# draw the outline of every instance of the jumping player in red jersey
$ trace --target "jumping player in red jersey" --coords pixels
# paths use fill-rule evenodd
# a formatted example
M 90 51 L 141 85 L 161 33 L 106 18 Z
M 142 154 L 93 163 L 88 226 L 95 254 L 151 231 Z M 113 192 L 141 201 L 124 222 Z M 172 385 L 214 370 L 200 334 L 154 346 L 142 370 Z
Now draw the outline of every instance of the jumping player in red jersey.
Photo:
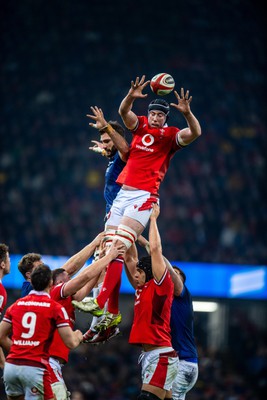
M 167 399 L 171 399 L 171 390 L 172 384 L 178 372 L 178 358 L 177 354 L 173 348 L 171 342 L 170 321 L 174 287 L 171 277 L 162 254 L 161 241 L 156 221 L 159 214 L 159 207 L 155 203 L 150 219 L 149 237 L 150 251 L 151 256 L 142 257 L 138 262 L 135 244 L 129 251 L 132 255 L 125 258 L 127 275 L 132 285 L 136 290 L 135 294 L 134 317 L 133 323 L 129 339 L 129 344 L 141 345 L 143 349 L 140 358 L 142 365 L 142 391 L 137 400 Z
M 6 275 L 10 273 L 10 262 L 9 249 L 7 245 L 1 242 L 0 247 L 0 317 L 6 305 L 7 301 L 7 293 L 5 288 L 2 283 L 2 278 Z M 0 348 L 0 368 L 4 368 L 4 366 L 5 358 L 1 346 Z
M 39 400 L 43 399 L 50 400 L 55 399 L 54 395 L 52 391 L 50 377 L 48 371 L 49 348 L 55 331 L 57 329 L 63 341 L 68 348 L 75 348 L 82 342 L 83 338 L 82 333 L 77 329 L 74 333 L 70 326 L 70 321 L 65 309 L 59 304 L 50 298 L 49 292 L 52 285 L 52 273 L 49 267 L 43 264 L 37 267 L 33 272 L 31 276 L 31 281 L 33 288 L 29 295 L 18 300 L 8 308 L 0 325 L 0 343 L 7 352 L 9 353 L 6 360 L 3 377 L 8 400 L 16 399 L 17 400 Z M 12 338 L 9 337 L 12 331 Z
M 188 145 L 201 135 L 201 128 L 199 122 L 190 109 L 190 104 L 192 100 L 188 91 L 181 90 L 180 95 L 175 91 L 177 103 L 168 104 L 164 99 L 156 99 L 149 104 L 148 111 L 148 116 L 137 116 L 132 110 L 133 103 L 137 99 L 147 98 L 147 94 L 141 92 L 150 82 L 145 80 L 145 76 L 142 76 L 141 80 L 137 77 L 134 83 L 132 80 L 130 90 L 120 105 L 119 112 L 125 125 L 133 134 L 128 160 L 117 181 L 122 187 L 113 203 L 107 222 L 107 230 L 115 231 L 114 238 L 118 239 L 124 243 L 125 247 L 129 248 L 143 231 L 147 224 L 151 213 L 152 203 L 159 203 L 159 187 L 167 171 L 171 159 L 177 151 Z M 111 325 L 119 316 L 118 302 L 121 274 L 123 266 L 123 259 L 112 261 L 107 270 L 101 292 L 95 300 L 91 299 L 81 307 L 78 303 L 74 305 L 86 312 L 90 312 L 94 315 L 102 315 L 104 305 L 109 298 L 108 309 L 109 314 L 102 320 L 103 329 Z M 115 145 L 117 138 L 116 133 L 103 117 L 103 111 L 97 107 L 91 107 L 93 114 L 91 118 L 96 121 L 102 121 L 101 132 L 108 133 Z M 188 126 L 181 130 L 175 127 L 168 127 L 167 122 L 171 106 L 178 110 L 184 117 Z

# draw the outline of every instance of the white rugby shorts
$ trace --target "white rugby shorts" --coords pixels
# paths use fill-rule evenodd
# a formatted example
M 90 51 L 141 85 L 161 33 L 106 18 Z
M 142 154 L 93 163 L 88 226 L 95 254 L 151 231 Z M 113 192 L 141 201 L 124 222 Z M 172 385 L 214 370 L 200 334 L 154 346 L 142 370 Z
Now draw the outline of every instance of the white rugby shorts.
M 53 399 L 53 392 L 52 392 L 50 376 L 47 369 L 41 367 L 25 365 L 20 365 L 12 364 L 7 361 L 5 364 L 3 376 L 6 394 L 11 397 L 16 396 L 25 395 L 25 399 L 30 400 L 34 400 Z
M 172 347 L 168 347 L 164 348 L 161 348 L 146 352 L 142 352 L 140 359 L 142 370 L 142 383 L 147 384 L 167 390 L 171 390 L 174 381 L 177 375 L 179 366 L 179 359 L 177 354 Z
M 173 400 L 184 400 L 187 392 L 192 389 L 196 382 L 198 377 L 198 365 L 197 363 L 189 362 L 185 360 L 180 360 L 179 363 L 179 370 L 177 375 L 173 383 L 172 390 L 172 396 Z
M 121 189 L 118 193 L 114 201 L 110 211 L 107 217 L 106 225 L 117 226 L 121 223 L 122 216 L 126 216 L 135 220 L 142 224 L 145 228 L 148 222 L 152 211 L 152 207 L 153 203 L 159 204 L 159 198 L 146 191 L 142 190 L 129 190 Z

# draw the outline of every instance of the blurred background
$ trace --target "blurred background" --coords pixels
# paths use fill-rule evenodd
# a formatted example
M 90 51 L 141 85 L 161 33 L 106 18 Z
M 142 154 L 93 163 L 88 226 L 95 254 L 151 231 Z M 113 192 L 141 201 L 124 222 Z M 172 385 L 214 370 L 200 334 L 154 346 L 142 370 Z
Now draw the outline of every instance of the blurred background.
M 8 1 L 1 5 L 0 43 L 1 55 L 0 69 L 1 91 L 0 131 L 1 137 L 0 180 L 0 241 L 9 244 L 11 254 L 35 253 L 70 256 L 77 252 L 102 230 L 105 207 L 103 196 L 104 174 L 108 160 L 88 150 L 91 140 L 98 139 L 98 132 L 89 127 L 86 116 L 92 104 L 102 108 L 107 119 L 119 120 L 118 107 L 135 77 L 145 74 L 147 79 L 160 72 L 170 73 L 175 79 L 177 91 L 183 86 L 193 97 L 191 108 L 202 125 L 202 137 L 175 156 L 161 188 L 161 214 L 158 222 L 165 254 L 170 260 L 243 265 L 266 265 L 267 248 L 266 231 L 267 214 L 266 191 L 266 20 L 260 0 L 230 0 L 226 2 L 206 0 L 169 1 L 93 0 L 61 1 L 25 0 L 20 2 Z M 200 359 L 199 382 L 187 396 L 187 400 L 258 400 L 266 398 L 267 376 L 267 300 L 237 300 L 220 298 L 220 312 L 216 318 L 207 313 L 195 313 L 195 330 Z M 81 392 L 81 400 L 118 400 L 135 399 L 140 387 L 140 371 L 137 362 L 139 351 L 126 343 L 131 320 L 133 295 L 121 295 L 121 304 L 125 317 L 122 325 L 123 335 L 100 347 L 82 346 L 71 354 L 71 360 L 63 371 L 70 390 Z M 147 88 L 148 97 L 135 103 L 134 112 L 145 116 L 149 102 L 156 96 Z M 173 109 L 169 121 L 172 126 L 185 127 L 185 119 Z M 19 296 L 19 292 L 9 289 L 9 303 Z M 79 314 L 78 326 L 85 326 L 86 322 Z M 176 101 L 173 93 L 164 98 L 170 102 Z M 214 329 L 224 334 L 209 336 Z M 206 285 L 204 275 L 200 285 Z M 2 388 L 1 399 L 5 396 Z

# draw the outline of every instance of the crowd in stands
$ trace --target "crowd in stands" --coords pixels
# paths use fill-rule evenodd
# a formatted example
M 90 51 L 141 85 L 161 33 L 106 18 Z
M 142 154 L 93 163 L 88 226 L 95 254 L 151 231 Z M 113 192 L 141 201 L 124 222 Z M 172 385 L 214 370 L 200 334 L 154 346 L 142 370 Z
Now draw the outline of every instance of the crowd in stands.
M 89 151 L 90 140 L 98 138 L 98 132 L 89 127 L 86 115 L 91 105 L 101 106 L 109 119 L 119 119 L 118 107 L 132 80 L 138 75 L 146 74 L 148 79 L 163 69 L 175 77 L 177 91 L 182 86 L 189 89 L 193 97 L 192 108 L 202 125 L 203 136 L 189 147 L 176 154 L 161 189 L 161 216 L 159 221 L 165 252 L 170 259 L 231 263 L 260 264 L 266 262 L 266 187 L 264 183 L 266 167 L 266 140 L 264 115 L 266 68 L 263 46 L 264 31 L 260 10 L 246 1 L 230 9 L 228 5 L 210 1 L 208 7 L 201 7 L 198 0 L 191 0 L 194 13 L 188 13 L 188 4 L 177 6 L 176 1 L 170 2 L 168 25 L 158 30 L 156 20 L 161 17 L 161 11 L 153 7 L 154 18 L 150 18 L 151 3 L 142 4 L 142 15 L 134 27 L 128 25 L 127 13 L 133 13 L 138 3 L 124 1 L 121 8 L 108 1 L 101 2 L 101 7 L 94 1 L 87 11 L 87 2 L 78 1 L 75 7 L 69 0 L 61 10 L 60 0 L 53 2 L 53 14 L 44 1 L 36 3 L 20 4 L 6 3 L 2 26 L 1 99 L 1 148 L 0 171 L 1 199 L 1 235 L 9 245 L 12 253 L 24 253 L 30 251 L 52 254 L 72 255 L 102 228 L 105 206 L 103 196 L 103 183 L 106 160 Z M 135 111 L 139 114 L 146 114 L 147 105 L 154 97 L 148 88 L 149 98 L 135 102 Z M 184 128 L 185 120 L 173 108 L 169 123 Z M 176 25 L 186 25 L 187 35 L 180 29 Z M 165 98 L 170 102 L 175 100 L 172 93 Z M 248 28 L 253 33 L 246 41 Z M 129 131 L 126 139 L 132 140 Z

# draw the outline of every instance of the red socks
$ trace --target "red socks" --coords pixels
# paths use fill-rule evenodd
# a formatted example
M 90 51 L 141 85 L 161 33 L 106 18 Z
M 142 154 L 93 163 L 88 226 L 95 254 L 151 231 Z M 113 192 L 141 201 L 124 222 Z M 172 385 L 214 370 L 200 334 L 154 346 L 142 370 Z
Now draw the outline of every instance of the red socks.
M 104 308 L 105 303 L 109 299 L 108 307 L 108 311 L 114 314 L 118 314 L 119 310 L 118 308 L 119 294 L 120 287 L 121 281 L 121 277 L 123 266 L 123 258 L 120 256 L 110 262 L 107 269 L 104 279 L 102 288 L 97 298 L 97 302 L 100 308 Z

